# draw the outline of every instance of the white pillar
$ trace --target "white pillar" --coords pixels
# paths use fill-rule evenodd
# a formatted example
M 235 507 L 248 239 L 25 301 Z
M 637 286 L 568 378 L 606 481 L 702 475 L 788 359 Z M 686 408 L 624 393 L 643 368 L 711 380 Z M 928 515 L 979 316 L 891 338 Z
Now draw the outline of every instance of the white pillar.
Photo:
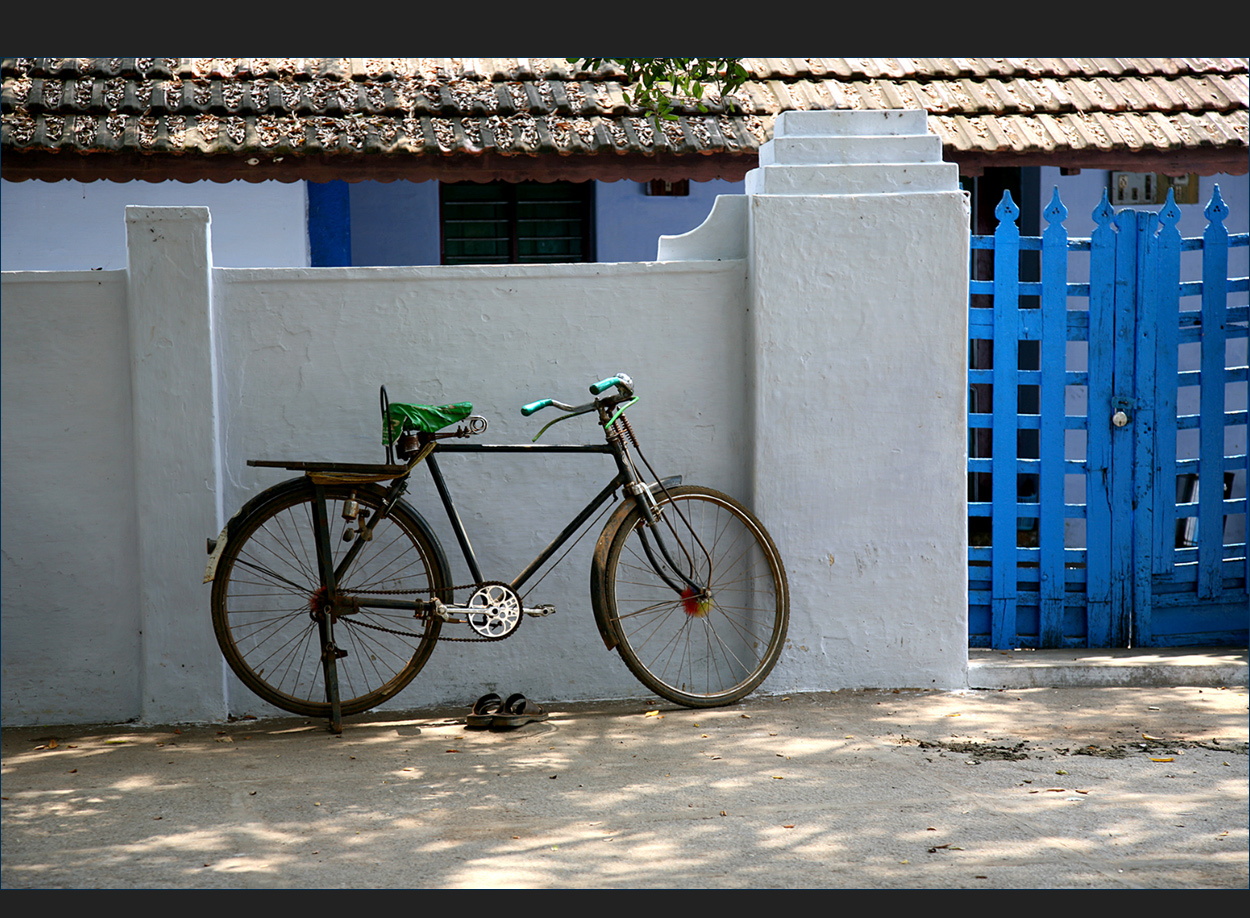
M 883 687 L 958 688 L 967 684 L 966 371 L 969 245 L 968 210 L 955 165 L 940 162 L 941 144 L 927 130 L 923 111 L 784 112 L 745 185 L 749 197 L 751 309 L 754 333 L 754 507 L 774 535 L 787 568 L 791 592 L 791 641 L 770 684 L 774 689 Z
M 132 387 L 134 416 L 142 661 L 142 720 L 149 722 L 221 720 L 226 714 L 223 665 L 212 634 L 208 588 L 201 583 L 206 556 L 203 539 L 222 527 L 218 426 L 213 329 L 209 211 L 202 207 L 131 207 L 126 208 Z

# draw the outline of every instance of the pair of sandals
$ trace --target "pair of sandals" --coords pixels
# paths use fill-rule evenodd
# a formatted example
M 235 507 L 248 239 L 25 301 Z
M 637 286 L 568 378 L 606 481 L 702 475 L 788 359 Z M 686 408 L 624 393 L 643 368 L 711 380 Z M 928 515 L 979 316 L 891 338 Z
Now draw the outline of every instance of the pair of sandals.
M 529 700 L 520 693 L 511 694 L 505 701 L 496 693 L 491 692 L 481 697 L 474 703 L 471 713 L 466 716 L 466 727 L 476 729 L 492 728 L 501 729 L 509 729 L 519 727 L 529 723 L 545 721 L 549 715 L 541 706 Z

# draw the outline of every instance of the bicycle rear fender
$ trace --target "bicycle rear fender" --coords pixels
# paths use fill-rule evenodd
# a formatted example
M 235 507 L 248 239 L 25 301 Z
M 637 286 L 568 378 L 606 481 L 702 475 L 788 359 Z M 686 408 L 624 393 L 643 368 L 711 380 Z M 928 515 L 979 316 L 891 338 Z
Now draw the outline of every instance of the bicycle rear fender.
M 217 538 L 208 542 L 210 555 L 202 583 L 207 584 L 213 581 L 219 561 L 228 540 L 234 530 L 259 505 L 283 493 L 312 487 L 312 482 L 306 475 L 276 484 L 256 495 L 244 504 L 230 519 Z M 450 565 L 438 538 L 423 516 L 402 498 L 395 502 L 393 509 L 408 514 L 427 538 L 435 553 L 435 562 L 438 566 L 444 583 L 451 584 Z M 385 490 L 375 485 L 366 484 L 357 486 L 360 491 L 370 490 L 381 496 Z M 452 601 L 452 596 L 438 597 L 447 602 Z
M 593 612 L 596 624 L 607 649 L 612 651 L 620 641 L 615 622 L 609 618 L 606 605 L 605 571 L 608 551 L 617 532 L 635 505 L 633 500 L 626 499 L 615 509 L 602 530 L 593 552 L 590 588 Z M 681 484 L 681 475 L 663 479 L 659 484 L 664 488 L 672 488 Z M 653 493 L 658 487 L 652 484 Z
M 209 557 L 202 583 L 207 584 L 213 582 L 219 561 L 232 530 L 261 503 L 285 491 L 298 489 L 307 485 L 309 480 L 305 477 L 300 477 L 282 482 L 259 493 L 245 503 L 228 521 L 216 538 L 208 540 Z

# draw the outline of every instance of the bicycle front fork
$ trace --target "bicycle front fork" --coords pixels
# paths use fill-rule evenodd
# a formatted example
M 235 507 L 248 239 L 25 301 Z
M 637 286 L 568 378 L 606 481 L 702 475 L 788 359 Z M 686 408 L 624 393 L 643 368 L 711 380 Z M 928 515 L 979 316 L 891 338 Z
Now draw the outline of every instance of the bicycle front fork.
M 638 529 L 639 537 L 649 564 L 656 573 L 674 592 L 684 595 L 687 588 L 700 596 L 705 588 L 685 574 L 682 569 L 673 559 L 659 530 L 658 520 L 657 523 L 650 526 L 644 525 Z M 665 564 L 658 560 L 653 552 L 648 535 L 649 528 Z M 681 583 L 676 582 L 665 570 L 666 565 L 668 570 L 680 578 Z

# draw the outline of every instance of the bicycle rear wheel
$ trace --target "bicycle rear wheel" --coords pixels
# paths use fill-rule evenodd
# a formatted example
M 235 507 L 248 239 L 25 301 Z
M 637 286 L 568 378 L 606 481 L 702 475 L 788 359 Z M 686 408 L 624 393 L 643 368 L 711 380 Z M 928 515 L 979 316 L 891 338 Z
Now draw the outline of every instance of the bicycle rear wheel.
M 213 580 L 212 615 L 215 633 L 224 657 L 243 683 L 265 701 L 299 715 L 329 717 L 315 599 L 321 588 L 313 518 L 314 490 L 307 481 L 273 487 L 231 530 Z M 428 660 L 442 625 L 438 617 L 415 618 L 412 611 L 365 608 L 339 615 L 333 623 L 334 641 L 341 655 L 336 664 L 342 715 L 359 713 L 388 700 L 409 684 Z M 449 583 L 444 555 L 423 520 L 401 501 L 379 522 L 337 582 L 339 591 L 378 590 L 416 592 L 387 598 L 441 599 Z M 328 486 L 325 490 L 332 554 L 336 571 L 357 541 L 341 541 L 343 503 L 355 499 L 363 519 L 372 519 L 385 495 L 377 486 Z
M 636 509 L 627 515 L 612 538 L 605 565 L 602 595 L 609 623 L 618 638 L 617 649 L 628 668 L 648 688 L 665 699 L 690 707 L 709 707 L 734 703 L 758 687 L 778 661 L 788 626 L 788 586 L 782 561 L 768 533 L 750 511 L 722 492 L 695 486 L 672 487 L 658 502 L 662 521 L 650 530 Z M 700 597 L 682 575 L 707 590 Z M 668 558 L 661 552 L 657 539 L 663 539 Z

